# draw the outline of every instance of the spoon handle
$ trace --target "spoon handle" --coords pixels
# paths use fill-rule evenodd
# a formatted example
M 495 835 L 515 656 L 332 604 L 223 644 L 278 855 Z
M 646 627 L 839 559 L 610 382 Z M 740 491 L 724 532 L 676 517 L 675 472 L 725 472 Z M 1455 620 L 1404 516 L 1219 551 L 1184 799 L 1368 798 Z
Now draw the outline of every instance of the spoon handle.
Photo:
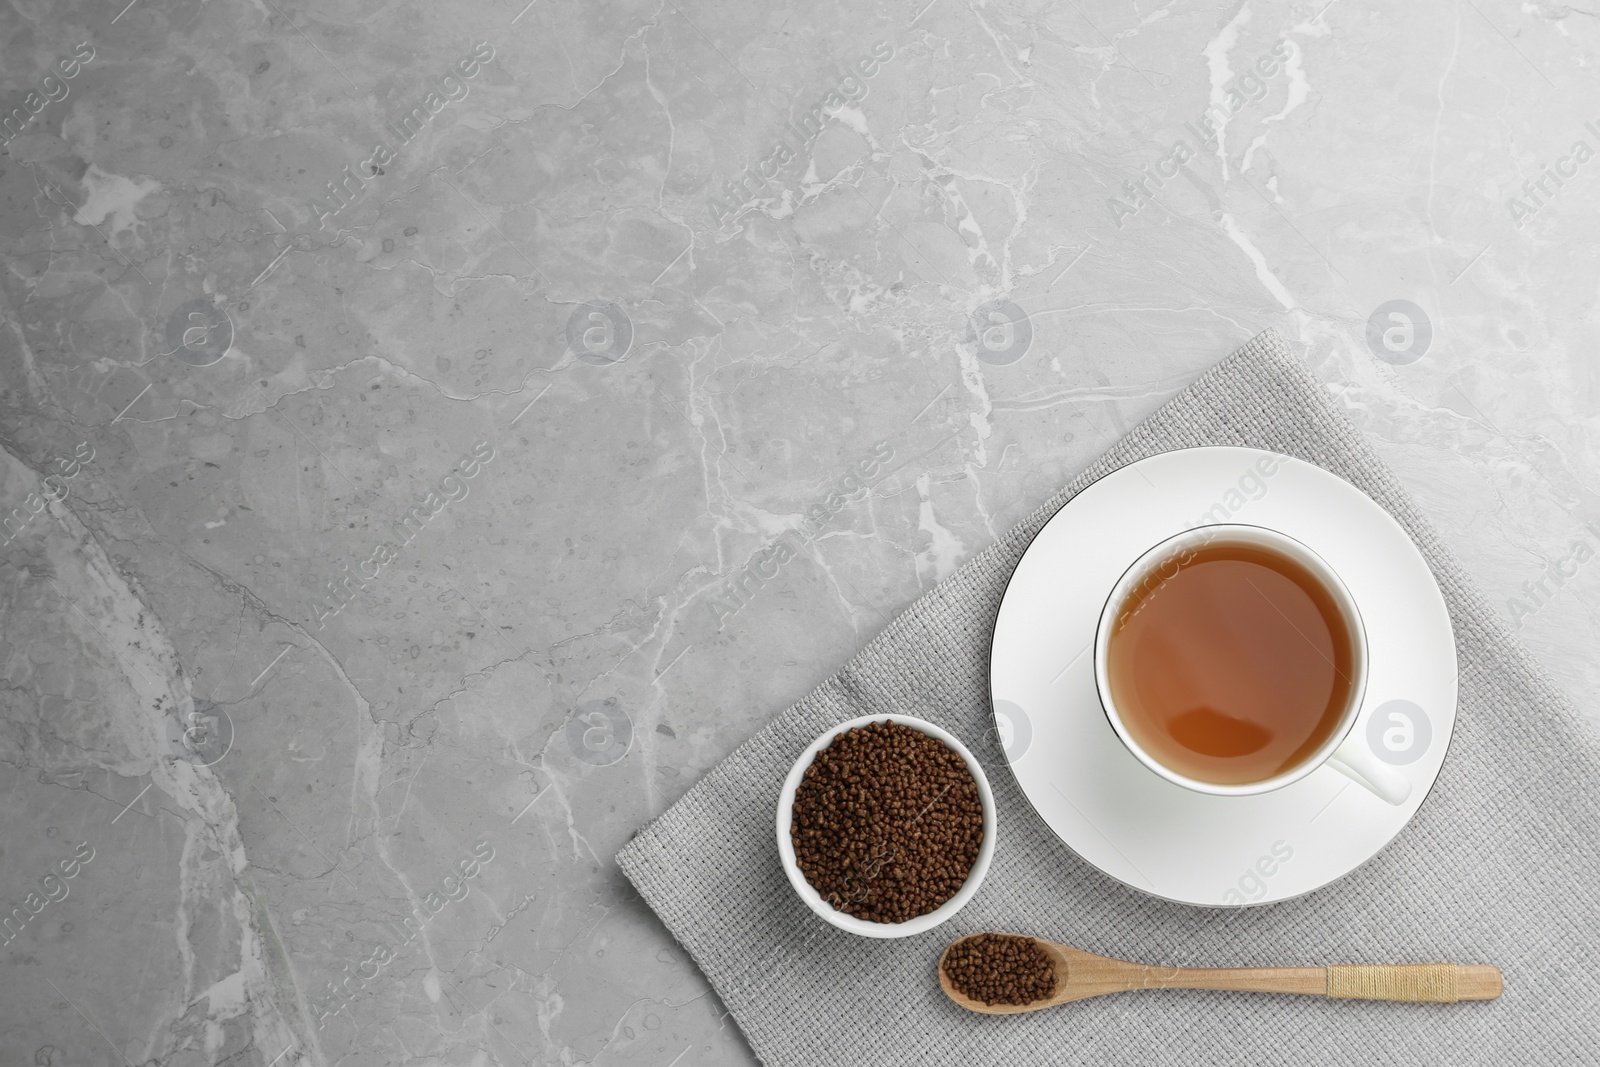
M 1143 968 L 1142 981 L 1131 983 L 1129 987 L 1193 988 L 1242 991 L 1299 993 L 1334 998 L 1446 1003 L 1461 1001 L 1494 999 L 1502 994 L 1502 976 L 1495 966 L 1440 964 L 1366 965 L 1338 965 L 1327 967 L 1273 968 Z
M 1504 986 L 1499 968 L 1488 965 L 1464 965 L 1440 963 L 1401 965 L 1335 965 L 1327 968 L 1327 996 L 1338 998 L 1449 1003 L 1465 1000 L 1487 1000 L 1499 997 Z

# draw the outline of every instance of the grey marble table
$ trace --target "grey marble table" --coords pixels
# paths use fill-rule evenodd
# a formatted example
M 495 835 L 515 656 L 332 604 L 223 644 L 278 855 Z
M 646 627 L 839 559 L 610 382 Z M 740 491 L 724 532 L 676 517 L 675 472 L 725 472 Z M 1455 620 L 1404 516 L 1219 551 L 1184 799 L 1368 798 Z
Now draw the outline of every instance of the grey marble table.
M 741 741 L 1188 381 L 1262 327 L 1280 328 L 1364 429 L 1562 686 L 1591 710 L 1600 678 L 1600 460 L 1596 363 L 1600 25 L 1594 10 L 1551 3 L 975 3 L 947 0 L 813 5 L 545 0 L 13 0 L 1 10 L 0 282 L 0 679 L 0 1062 L 37 1065 L 750 1064 L 754 1058 L 716 996 L 615 869 L 614 850 Z

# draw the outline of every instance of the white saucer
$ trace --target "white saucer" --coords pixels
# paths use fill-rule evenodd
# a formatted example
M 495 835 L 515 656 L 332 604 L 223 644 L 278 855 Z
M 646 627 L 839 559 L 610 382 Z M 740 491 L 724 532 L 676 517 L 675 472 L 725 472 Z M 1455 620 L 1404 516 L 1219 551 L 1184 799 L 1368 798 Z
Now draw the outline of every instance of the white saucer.
M 1384 509 L 1345 480 L 1304 461 L 1252 448 L 1208 447 L 1162 453 L 1122 468 L 1079 492 L 1036 536 L 1011 577 L 995 625 L 989 682 L 997 727 L 1010 766 L 1032 806 L 1071 849 L 1100 870 L 1131 887 L 1176 902 L 1221 908 L 1291 899 L 1332 882 L 1371 858 L 1401 830 L 1423 803 L 1443 763 L 1456 715 L 1457 669 L 1452 624 L 1431 570 L 1407 534 Z M 1123 746 L 1104 715 L 1095 686 L 1093 646 L 1100 611 L 1116 580 L 1143 550 L 1184 529 L 1221 522 L 1246 523 L 1277 529 L 1306 543 L 1336 570 L 1355 598 L 1368 632 L 1371 663 L 1366 698 L 1351 737 L 1366 737 L 1375 754 L 1411 780 L 1407 803 L 1393 807 L 1327 765 L 1282 790 L 1246 797 L 1208 796 L 1171 784 L 1143 765 Z

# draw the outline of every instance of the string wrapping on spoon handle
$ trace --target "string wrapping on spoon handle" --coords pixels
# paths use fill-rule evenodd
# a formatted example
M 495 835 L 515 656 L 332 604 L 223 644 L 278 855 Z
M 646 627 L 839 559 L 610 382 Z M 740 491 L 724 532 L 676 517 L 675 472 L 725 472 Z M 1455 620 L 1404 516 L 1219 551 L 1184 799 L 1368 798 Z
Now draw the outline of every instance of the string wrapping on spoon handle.
M 1458 968 L 1454 963 L 1439 964 L 1383 965 L 1334 965 L 1327 968 L 1327 996 L 1334 998 L 1447 1003 L 1459 1001 Z

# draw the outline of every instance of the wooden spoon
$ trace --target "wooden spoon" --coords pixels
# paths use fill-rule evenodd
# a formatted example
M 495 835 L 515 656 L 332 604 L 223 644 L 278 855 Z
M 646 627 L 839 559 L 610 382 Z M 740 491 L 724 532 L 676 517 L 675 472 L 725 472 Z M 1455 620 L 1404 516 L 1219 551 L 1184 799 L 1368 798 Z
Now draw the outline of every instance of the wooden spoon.
M 1339 965 L 1324 967 L 1212 968 L 1157 967 L 1105 957 L 1035 937 L 1035 941 L 1054 961 L 1057 988 L 1051 997 L 1024 1005 L 982 1003 L 954 989 L 943 967 L 945 954 L 968 937 L 948 945 L 939 958 L 938 975 L 942 989 L 956 1004 L 976 1012 L 999 1015 L 1025 1013 L 1102 994 L 1143 989 L 1170 988 L 1292 993 L 1340 998 L 1451 1003 L 1463 1000 L 1486 1000 L 1500 997 L 1503 985 L 1499 968 L 1488 965 L 1422 964 L 1392 965 Z

